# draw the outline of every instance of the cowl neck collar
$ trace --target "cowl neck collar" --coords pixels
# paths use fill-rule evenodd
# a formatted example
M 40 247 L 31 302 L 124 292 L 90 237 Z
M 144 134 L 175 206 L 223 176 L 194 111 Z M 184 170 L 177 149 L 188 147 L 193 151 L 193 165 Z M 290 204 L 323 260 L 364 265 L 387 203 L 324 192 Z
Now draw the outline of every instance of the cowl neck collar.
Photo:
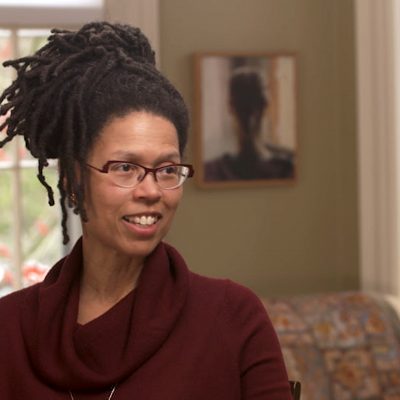
M 38 376 L 47 384 L 62 390 L 100 390 L 121 382 L 133 373 L 160 348 L 174 327 L 183 309 L 187 297 L 189 272 L 182 258 L 174 248 L 161 242 L 147 258 L 136 289 L 103 315 L 83 326 L 77 324 L 77 319 L 79 296 L 79 279 L 82 267 L 82 243 L 81 238 L 74 247 L 70 255 L 58 262 L 50 271 L 43 282 L 32 289 L 22 305 L 21 324 L 25 345 L 32 367 Z

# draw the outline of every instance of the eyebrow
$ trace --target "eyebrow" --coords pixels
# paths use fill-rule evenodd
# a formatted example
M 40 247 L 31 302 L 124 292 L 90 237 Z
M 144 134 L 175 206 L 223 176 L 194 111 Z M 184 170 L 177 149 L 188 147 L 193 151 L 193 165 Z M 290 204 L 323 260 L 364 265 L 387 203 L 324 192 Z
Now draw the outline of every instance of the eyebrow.
M 140 162 L 141 157 L 139 154 L 128 151 L 117 151 L 111 154 L 113 159 L 117 159 L 123 161 L 136 162 Z M 180 154 L 176 151 L 172 152 L 161 154 L 153 160 L 154 165 L 156 165 L 163 162 L 180 160 Z

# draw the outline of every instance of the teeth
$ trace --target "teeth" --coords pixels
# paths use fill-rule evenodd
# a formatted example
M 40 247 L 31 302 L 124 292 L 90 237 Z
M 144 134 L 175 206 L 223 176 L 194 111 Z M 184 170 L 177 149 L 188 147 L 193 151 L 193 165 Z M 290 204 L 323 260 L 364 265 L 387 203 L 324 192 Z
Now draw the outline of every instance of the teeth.
M 132 221 L 129 217 L 124 218 L 127 220 L 136 224 L 143 225 L 143 226 L 147 225 L 151 225 L 155 223 L 157 221 L 157 217 L 153 216 L 146 216 L 142 215 L 144 216 L 134 216 Z

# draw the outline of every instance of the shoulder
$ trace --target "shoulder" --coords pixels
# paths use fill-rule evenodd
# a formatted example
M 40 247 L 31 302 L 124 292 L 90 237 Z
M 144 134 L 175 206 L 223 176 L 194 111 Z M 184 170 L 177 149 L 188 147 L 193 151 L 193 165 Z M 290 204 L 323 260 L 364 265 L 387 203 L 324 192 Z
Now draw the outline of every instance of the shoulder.
M 257 295 L 250 289 L 244 286 L 228 280 L 226 288 L 224 302 L 224 312 L 226 323 L 235 329 L 239 329 L 245 327 L 250 330 L 255 329 L 261 326 L 270 328 L 271 324 L 265 308 Z
M 250 289 L 240 284 L 227 279 L 215 279 L 202 276 L 191 273 L 191 295 L 194 300 L 192 303 L 196 304 L 196 308 L 190 308 L 195 311 L 196 316 L 206 315 L 218 326 L 219 334 L 223 336 L 224 343 L 235 353 L 240 349 L 244 348 L 249 349 L 253 346 L 255 352 L 257 347 L 263 348 L 268 352 L 269 350 L 276 351 L 279 347 L 279 343 L 274 328 L 265 308 L 258 296 Z
M 250 289 L 240 284 L 227 279 L 212 278 L 204 276 L 191 272 L 191 291 L 200 301 L 208 303 L 214 309 L 219 311 L 220 316 L 225 319 L 227 323 L 236 323 L 241 324 L 250 318 L 253 318 L 258 315 L 263 319 L 267 319 L 267 314 L 265 308 L 256 294 Z
M 244 286 L 229 279 L 223 278 L 217 278 L 201 275 L 190 271 L 191 279 L 192 283 L 197 286 L 203 290 L 208 291 L 213 291 L 222 292 L 226 301 L 230 302 L 241 301 L 250 302 L 261 303 L 256 294 L 250 289 Z
M 0 321 L 6 318 L 16 317 L 18 314 L 18 309 L 26 302 L 28 297 L 34 293 L 37 289 L 37 285 L 35 285 L 30 287 L 15 291 L 1 298 L 0 299 Z

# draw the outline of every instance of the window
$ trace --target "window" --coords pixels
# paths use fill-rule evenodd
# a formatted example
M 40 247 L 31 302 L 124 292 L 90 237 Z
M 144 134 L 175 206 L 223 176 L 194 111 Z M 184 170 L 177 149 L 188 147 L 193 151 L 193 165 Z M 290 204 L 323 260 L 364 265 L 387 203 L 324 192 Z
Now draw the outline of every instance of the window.
M 31 157 L 24 145 L 23 137 L 18 137 L 0 150 L 0 297 L 14 290 L 41 280 L 47 271 L 67 250 L 62 245 L 60 219 L 61 221 L 57 184 L 57 171 L 56 162 L 52 161 L 45 171 L 46 180 L 54 188 L 56 206 L 49 207 L 46 190 L 37 179 L 37 161 Z M 0 0 L 0 64 L 7 60 L 31 54 L 44 43 L 49 34 L 49 29 L 32 29 L 36 27 L 48 26 L 51 20 L 51 27 L 67 27 L 72 29 L 88 21 L 103 19 L 103 0 Z M 0 65 L 0 93 L 11 83 L 14 76 L 14 68 L 4 68 Z M 80 235 L 79 219 L 75 216 L 69 220 L 69 231 L 72 241 Z M 5 137 L 5 132 L 0 132 L 0 140 Z
M 59 206 L 49 207 L 47 201 L 47 192 L 37 179 L 37 161 L 31 157 L 24 145 L 23 138 L 19 137 L 0 150 L 0 207 L 2 214 L 0 221 L 0 296 L 15 289 L 41 280 L 48 269 L 63 254 L 60 224 Z M 0 33 L 0 61 L 30 54 L 43 44 L 49 33 L 49 30 L 25 29 L 2 29 Z M 14 73 L 12 68 L 3 68 L 0 77 L 0 90 L 2 91 L 11 83 Z M 55 161 L 46 170 L 46 178 L 52 186 L 56 188 L 57 173 Z M 0 139 L 5 138 L 5 132 L 0 132 Z

